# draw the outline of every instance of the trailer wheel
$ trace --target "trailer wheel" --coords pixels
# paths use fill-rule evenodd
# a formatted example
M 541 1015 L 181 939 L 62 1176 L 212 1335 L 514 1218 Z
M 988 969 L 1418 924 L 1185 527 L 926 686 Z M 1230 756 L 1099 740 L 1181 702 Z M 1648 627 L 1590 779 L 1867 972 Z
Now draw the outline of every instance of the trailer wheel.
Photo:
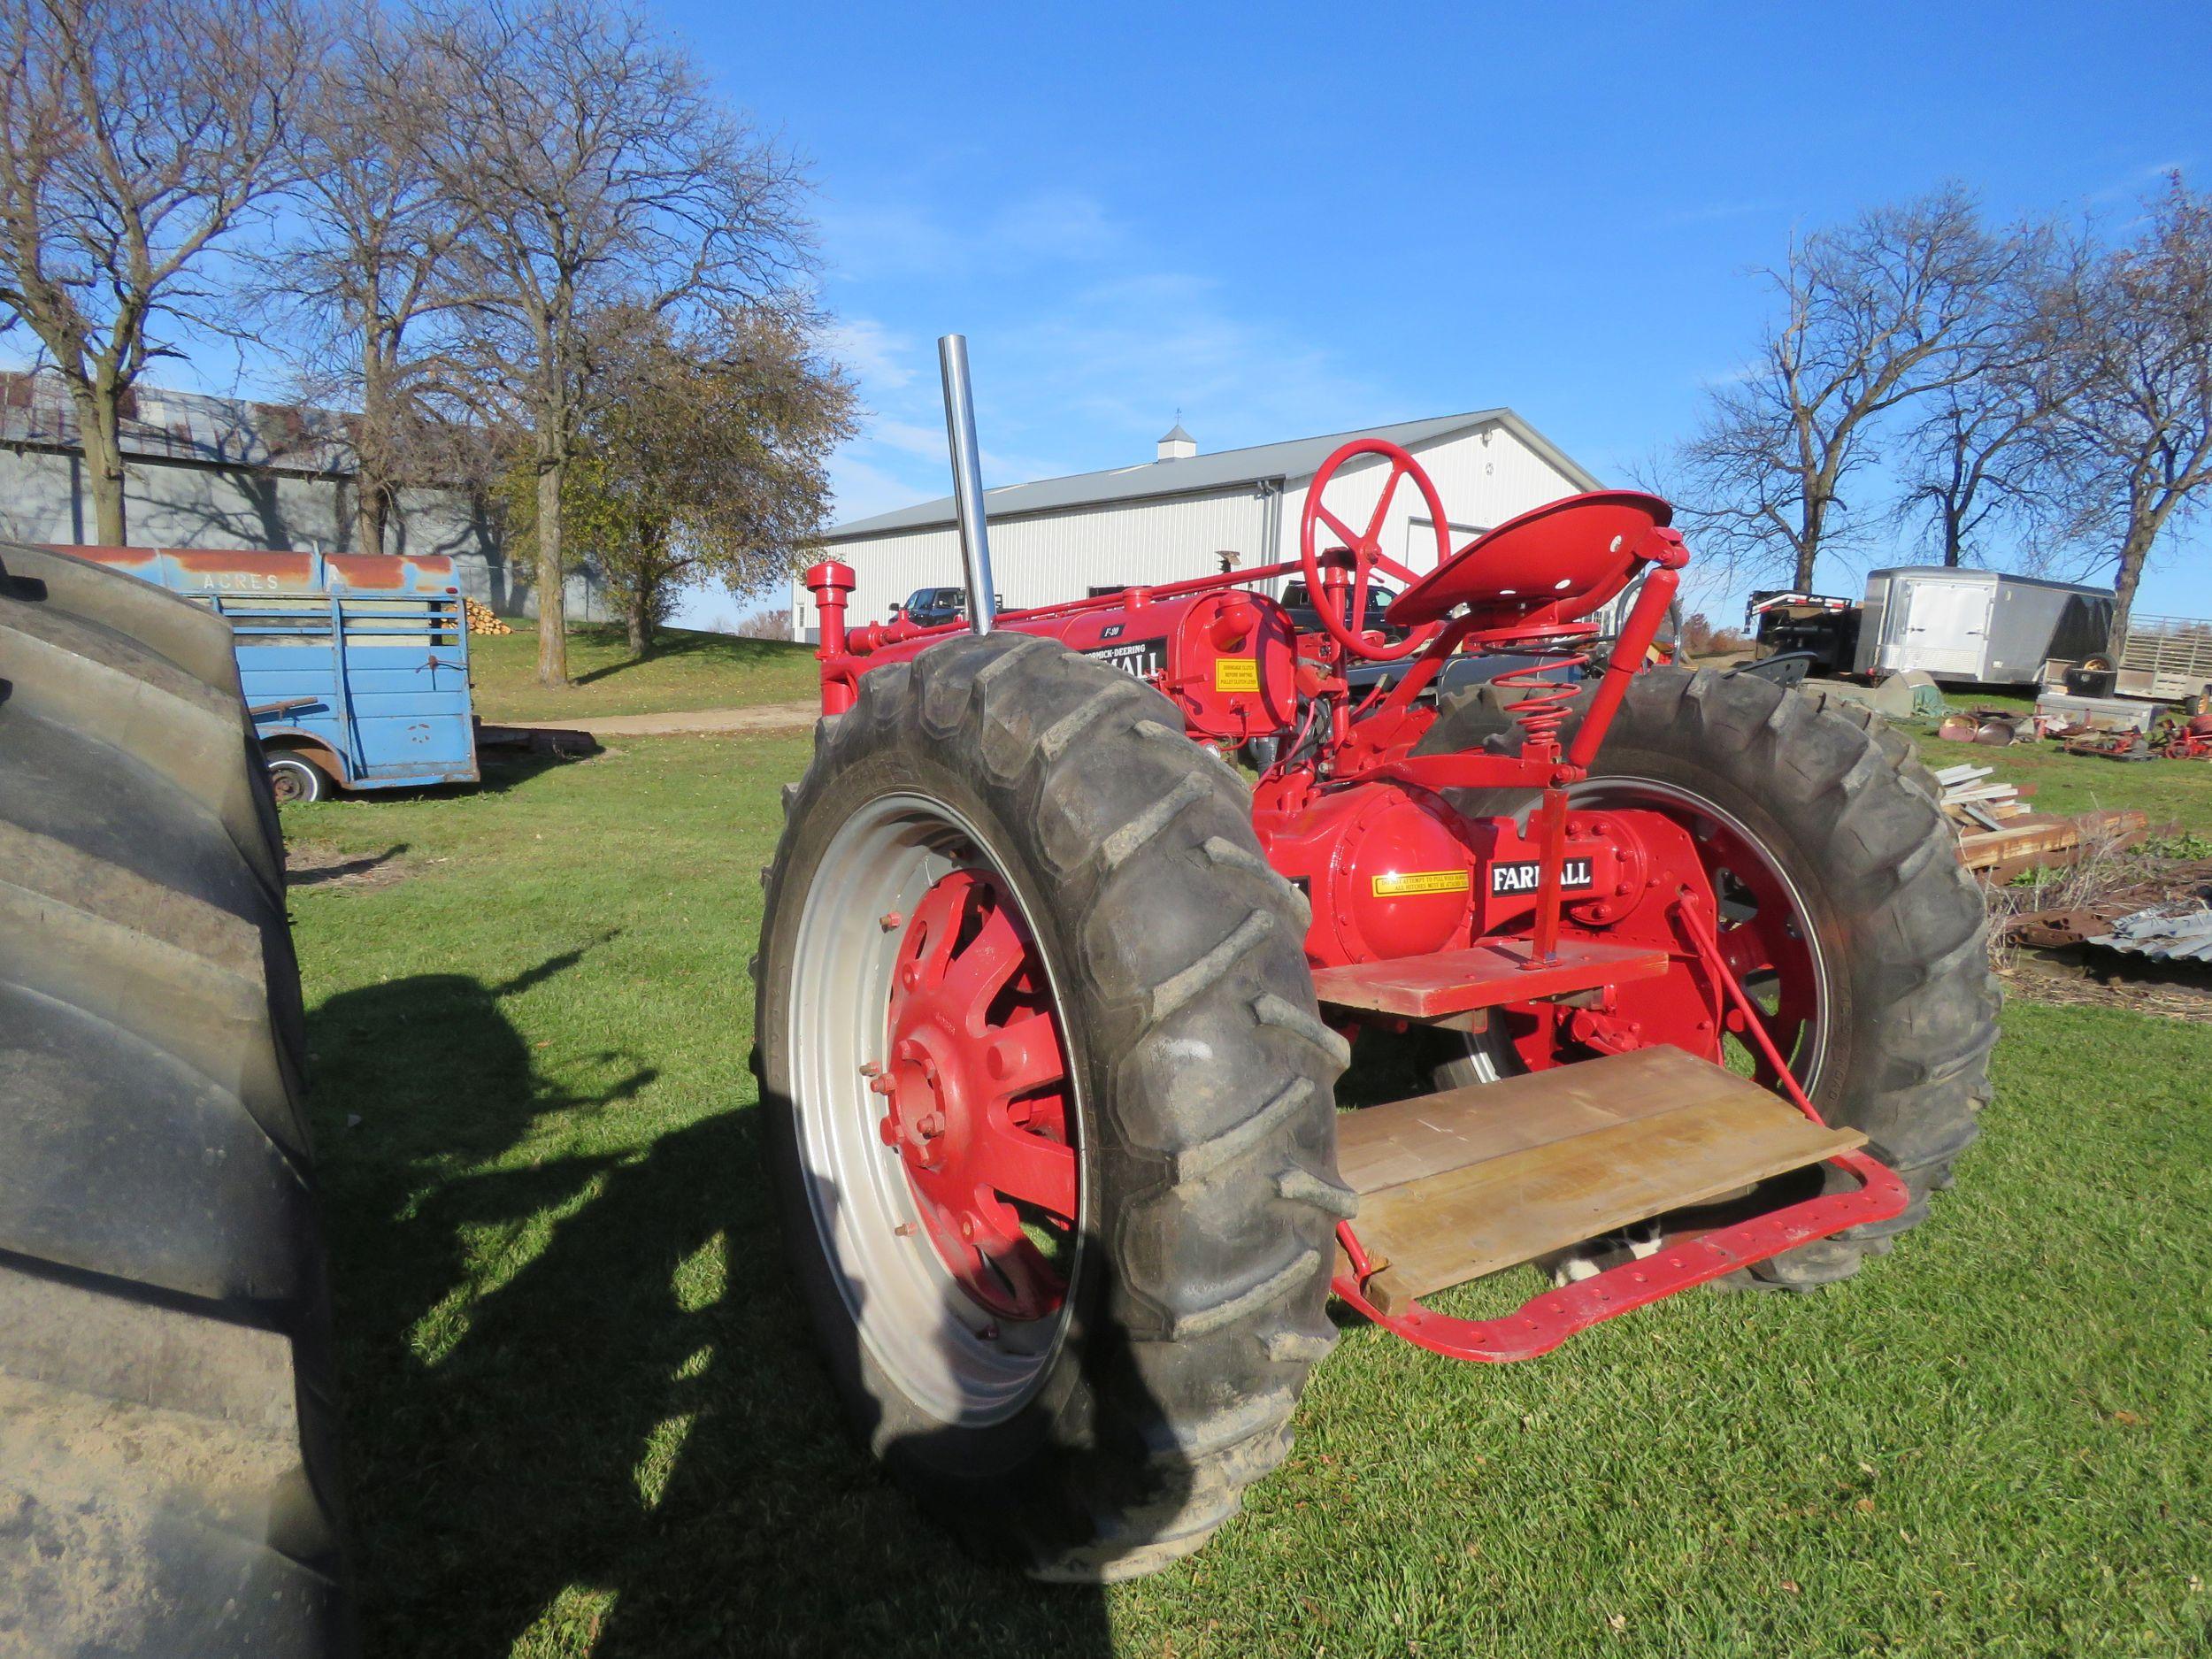
M 319 765 L 297 750 L 277 749 L 266 751 L 265 766 L 273 799 L 279 805 L 309 803 L 321 800 L 334 789 L 333 781 Z
M 0 544 L 0 1647 L 11 1652 L 316 1655 L 342 1650 L 345 1622 L 336 1523 L 324 1274 L 298 1101 L 303 1030 L 283 902 L 276 820 L 221 620 L 130 576 L 41 550 Z
M 1101 1582 L 1152 1571 L 1195 1549 L 1239 1508 L 1240 1490 L 1281 1460 L 1307 1370 L 1334 1340 L 1325 1310 L 1336 1223 L 1353 1205 L 1335 1171 L 1333 1087 L 1347 1050 L 1319 1019 L 1302 954 L 1304 902 L 1261 857 L 1239 777 L 1188 741 L 1168 700 L 1129 678 L 1033 636 L 956 639 L 863 676 L 856 707 L 819 726 L 813 764 L 791 795 L 764 918 L 757 1025 L 772 1164 L 797 1280 L 845 1405 L 872 1449 L 972 1544 L 1053 1579 Z
M 1950 1184 L 1955 1159 L 1976 1137 L 1996 1029 L 1999 994 L 1987 962 L 1982 897 L 1955 856 L 1955 837 L 1935 803 L 1936 788 L 1909 745 L 1861 708 L 1779 687 L 1758 677 L 1664 668 L 1636 676 L 1587 781 L 1571 796 L 1578 809 L 1655 812 L 1683 826 L 1741 929 L 1745 961 L 1766 969 L 1764 997 L 1784 1053 L 1824 1117 L 1867 1131 L 1870 1151 L 1904 1176 L 1914 1199 L 1901 1216 L 1804 1247 L 1748 1270 L 1761 1284 L 1804 1289 L 1850 1275 L 1864 1256 L 1924 1217 L 1930 1193 Z M 1495 697 L 1471 697 L 1448 709 L 1418 747 L 1427 754 L 1487 745 L 1502 752 L 1517 741 Z M 1529 1060 L 1509 1039 L 1490 1038 L 1444 1066 L 1448 1083 L 1484 1081 Z M 1668 979 L 1623 995 L 1624 1011 L 1664 1005 Z M 1792 1183 L 1823 1179 L 1816 1171 L 1759 1194 L 1761 1205 L 1798 1195 Z M 1663 1017 L 1647 1040 L 1666 1041 Z

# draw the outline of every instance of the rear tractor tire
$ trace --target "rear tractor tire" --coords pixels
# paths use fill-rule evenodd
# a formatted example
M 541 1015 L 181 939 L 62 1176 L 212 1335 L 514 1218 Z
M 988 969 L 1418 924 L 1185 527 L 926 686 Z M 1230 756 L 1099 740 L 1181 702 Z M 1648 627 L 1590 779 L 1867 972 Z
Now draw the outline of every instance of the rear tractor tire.
M 864 676 L 855 708 L 819 726 L 813 764 L 789 797 L 756 966 L 766 1135 L 795 1277 L 849 1416 L 875 1454 L 973 1545 L 1050 1579 L 1099 1582 L 1152 1572 L 1195 1549 L 1239 1508 L 1241 1489 L 1280 1461 L 1307 1371 L 1334 1340 L 1325 1310 L 1336 1223 L 1353 1205 L 1334 1168 L 1333 1087 L 1347 1049 L 1320 1021 L 1302 953 L 1305 902 L 1260 856 L 1239 777 L 1186 739 L 1173 705 L 1148 687 L 1039 638 L 1002 634 L 952 641 Z
M 2000 1000 L 1987 958 L 1983 898 L 1956 857 L 1955 836 L 1936 803 L 1939 790 L 1909 745 L 1863 707 L 1778 687 L 1757 676 L 1665 668 L 1635 677 L 1587 780 L 1571 794 L 1571 810 L 1654 811 L 1684 828 L 1722 898 L 1724 949 L 1742 965 L 1765 964 L 1764 992 L 1793 1070 L 1826 1119 L 1865 1131 L 1870 1152 L 1904 1177 L 1913 1198 L 1901 1216 L 1793 1250 L 1748 1270 L 1751 1285 L 1802 1290 L 1842 1279 L 1924 1217 L 1932 1193 L 1950 1185 L 1955 1161 L 1977 1136 Z M 1508 701 L 1495 687 L 1482 687 L 1447 707 L 1417 752 L 1509 751 L 1517 741 Z M 1494 1039 L 1446 1064 L 1439 1079 L 1449 1086 L 1485 1081 L 1528 1060 Z M 1624 1009 L 1659 1005 L 1670 994 L 1666 979 L 1622 989 Z M 1780 1179 L 1759 1205 L 1803 1195 L 1802 1182 L 1835 1175 L 1834 1171 Z M 1466 802 L 1469 811 L 1514 811 L 1533 800 Z M 1647 938 L 1667 943 L 1665 927 L 1653 920 Z M 1575 704 L 1563 741 L 1581 718 Z
M 229 629 L 216 617 L 134 577 L 40 549 L 0 544 L 0 1653 L 315 1656 L 345 1649 L 324 1275 L 299 1100 L 304 1032 L 283 899 L 277 819 L 236 678 Z

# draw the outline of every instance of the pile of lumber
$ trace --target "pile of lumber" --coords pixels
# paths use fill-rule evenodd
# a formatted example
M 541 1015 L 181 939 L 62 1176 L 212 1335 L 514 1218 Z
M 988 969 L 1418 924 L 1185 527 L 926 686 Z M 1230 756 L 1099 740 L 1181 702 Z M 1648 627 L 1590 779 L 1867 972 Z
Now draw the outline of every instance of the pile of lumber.
M 1993 832 L 2004 829 L 2006 821 L 2026 814 L 2023 795 L 2032 793 L 2032 785 L 2025 790 L 2013 785 L 1992 780 L 1993 767 L 1966 764 L 1939 769 L 1934 775 L 1942 790 L 1940 800 L 1944 812 L 1960 826 L 1962 835 L 1977 830 Z
M 464 598 L 467 630 L 471 634 L 488 635 L 503 635 L 511 634 L 512 628 L 486 605 L 472 598 Z
M 1940 805 L 1959 833 L 1961 862 L 1987 879 L 2001 883 L 2031 868 L 2070 865 L 2101 851 L 2117 851 L 2140 840 L 2148 829 L 2147 814 L 2134 810 L 2095 810 L 2070 816 L 2032 813 L 2024 802 L 2034 787 L 1992 781 L 1993 768 L 1969 764 L 1939 769 L 1934 775 L 1942 790 Z

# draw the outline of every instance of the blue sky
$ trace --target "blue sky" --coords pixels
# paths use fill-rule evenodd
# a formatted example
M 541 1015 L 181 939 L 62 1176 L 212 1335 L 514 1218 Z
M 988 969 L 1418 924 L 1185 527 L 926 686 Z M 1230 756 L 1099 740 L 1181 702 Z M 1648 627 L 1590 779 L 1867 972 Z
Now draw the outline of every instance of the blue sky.
M 1756 336 L 1763 300 L 1747 268 L 1778 258 L 1790 233 L 1955 178 L 1980 190 L 1993 216 L 2091 211 L 2120 230 L 2161 169 L 2212 170 L 2212 5 L 2015 4 L 1333 8 L 661 5 L 726 95 L 813 160 L 828 301 L 872 419 L 836 462 L 839 517 L 854 517 L 947 491 L 933 339 L 950 328 L 970 335 L 990 484 L 1145 460 L 1177 411 L 1206 450 L 1506 403 L 1609 480 L 1688 429 L 1705 385 L 1732 373 Z M 2154 566 L 2141 609 L 2212 613 L 2212 563 L 2201 532 Z M 1822 584 L 1849 591 L 1864 559 L 1823 567 Z M 690 608 L 700 620 L 732 608 L 719 597 Z

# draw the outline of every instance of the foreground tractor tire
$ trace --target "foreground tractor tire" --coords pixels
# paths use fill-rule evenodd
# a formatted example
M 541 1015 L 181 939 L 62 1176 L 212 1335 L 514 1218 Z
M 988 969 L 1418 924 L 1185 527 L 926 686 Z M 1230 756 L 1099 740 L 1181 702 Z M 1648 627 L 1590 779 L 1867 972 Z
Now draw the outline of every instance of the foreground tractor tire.
M 307 1655 L 342 1651 L 346 1624 L 334 1511 L 324 1279 L 298 1098 L 303 1028 L 284 910 L 276 817 L 238 687 L 228 628 L 210 613 L 129 576 L 40 550 L 0 544 L 0 1653 Z
M 1153 1571 L 1195 1549 L 1239 1508 L 1240 1490 L 1281 1460 L 1307 1370 L 1334 1340 L 1325 1310 L 1336 1223 L 1353 1205 L 1334 1169 L 1333 1087 L 1347 1048 L 1319 1020 L 1302 949 L 1305 902 L 1260 856 L 1236 774 L 1186 739 L 1173 705 L 1152 689 L 1044 640 L 995 634 L 953 641 L 863 677 L 856 708 L 823 724 L 767 880 L 757 1024 L 770 1152 L 796 1278 L 847 1408 L 873 1451 L 971 1543 L 1052 1579 L 1101 1582 Z
M 1632 682 L 1587 782 L 1571 794 L 1574 807 L 1655 810 L 1689 828 L 1710 869 L 1743 864 L 1738 892 L 1762 888 L 1778 943 L 1801 942 L 1802 984 L 1784 989 L 1809 1014 L 1792 1070 L 1812 1077 L 1809 1095 L 1827 1119 L 1866 1131 L 1870 1151 L 1905 1178 L 1913 1201 L 1901 1216 L 1799 1248 L 1748 1270 L 1755 1284 L 1796 1290 L 1839 1280 L 1924 1217 L 1931 1193 L 1950 1185 L 1955 1160 L 1976 1137 L 1996 1029 L 1999 994 L 1987 961 L 1982 896 L 1956 858 L 1955 837 L 1936 803 L 1936 787 L 1908 742 L 1861 707 L 1785 689 L 1757 677 L 1670 668 L 1642 672 Z M 1505 698 L 1486 687 L 1449 705 L 1418 748 L 1422 754 L 1509 749 L 1517 741 Z M 1517 1063 L 1495 1045 L 1447 1064 L 1443 1081 L 1479 1082 Z M 1512 811 L 1531 803 L 1485 798 L 1479 810 Z M 1795 1177 L 1761 1201 L 1803 1195 L 1792 1190 Z

